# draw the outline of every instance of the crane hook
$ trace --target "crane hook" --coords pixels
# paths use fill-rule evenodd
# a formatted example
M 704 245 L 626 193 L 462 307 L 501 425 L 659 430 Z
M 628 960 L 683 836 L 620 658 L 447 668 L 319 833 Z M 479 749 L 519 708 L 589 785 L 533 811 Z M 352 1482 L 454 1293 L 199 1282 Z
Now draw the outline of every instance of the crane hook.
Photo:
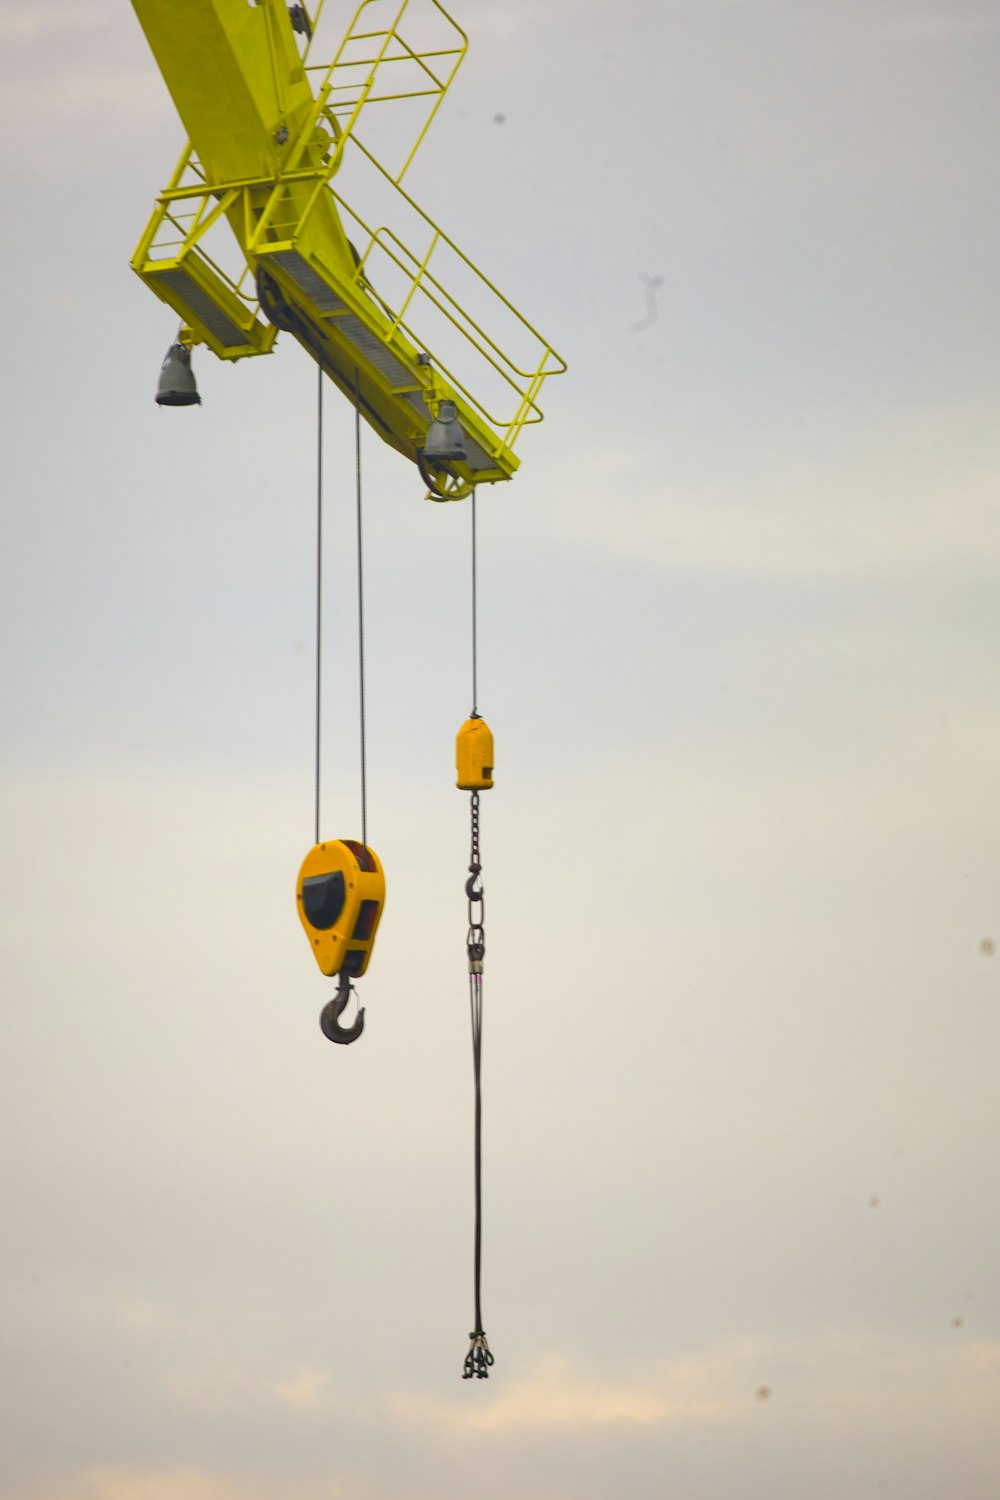
M 355 1021 L 348 1027 L 342 1027 L 339 1018 L 348 1004 L 352 987 L 349 975 L 342 971 L 339 978 L 337 995 L 322 1010 L 320 1016 L 320 1027 L 325 1037 L 332 1042 L 346 1045 L 358 1039 L 363 1032 L 365 1012 L 363 1007 L 359 1008 Z

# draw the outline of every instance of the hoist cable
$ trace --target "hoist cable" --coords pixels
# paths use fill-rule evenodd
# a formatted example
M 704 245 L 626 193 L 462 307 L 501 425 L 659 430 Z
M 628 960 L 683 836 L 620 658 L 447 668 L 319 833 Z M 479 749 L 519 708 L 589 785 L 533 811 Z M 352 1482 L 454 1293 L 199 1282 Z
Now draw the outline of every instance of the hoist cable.
M 475 1325 L 470 1334 L 470 1346 L 463 1365 L 463 1378 L 487 1378 L 494 1361 L 483 1327 L 481 1305 L 482 1213 L 482 1094 L 481 1081 L 483 1002 L 483 964 L 485 953 L 485 906 L 480 849 L 479 792 L 473 789 L 470 798 L 470 859 L 465 889 L 468 905 L 467 952 L 468 956 L 474 1081 L 474 1295 Z M 477 628 L 477 539 L 475 494 L 473 490 L 472 503 L 471 566 L 472 600 L 472 659 L 473 717 L 478 719 L 477 702 L 478 633 Z
M 472 1031 L 475 1109 L 474 1152 L 475 1216 L 474 1239 L 474 1293 L 475 1325 L 470 1334 L 470 1347 L 464 1361 L 463 1378 L 488 1378 L 489 1369 L 494 1362 L 483 1327 L 481 1303 L 482 1211 L 482 1102 L 481 1079 L 483 1005 L 483 962 L 485 954 L 485 906 L 479 846 L 479 792 L 473 790 L 470 800 L 471 832 L 470 874 L 465 887 L 468 900 L 468 923 L 467 948 L 469 965 L 470 1007 Z
M 319 367 L 317 393 L 316 523 L 315 698 L 315 843 L 320 843 L 322 738 L 323 512 L 323 393 L 324 371 Z M 358 619 L 358 652 L 361 815 L 362 844 L 367 845 L 366 707 L 365 684 L 362 495 L 361 438 L 360 405 L 355 404 L 356 536 Z M 355 396 L 358 396 L 358 373 L 355 369 Z
M 472 609 L 472 717 L 477 716 L 477 579 L 477 529 L 476 492 L 473 488 L 471 500 L 471 587 Z
M 356 494 L 357 574 L 359 673 L 360 770 L 361 792 L 361 813 L 362 843 L 367 846 L 366 729 L 364 619 L 362 506 L 361 427 L 361 415 L 359 395 L 359 371 L 355 366 L 355 446 Z
M 475 1203 L 474 1272 L 475 1328 L 471 1338 L 483 1336 L 481 1304 L 482 1196 L 482 1108 L 481 1085 L 482 1011 L 483 994 L 481 974 L 470 974 L 470 1006 L 472 1029 L 475 1093 Z
M 323 370 L 318 366 L 317 409 L 316 521 L 316 610 L 315 643 L 315 844 L 320 842 L 321 745 L 322 623 L 323 491 Z

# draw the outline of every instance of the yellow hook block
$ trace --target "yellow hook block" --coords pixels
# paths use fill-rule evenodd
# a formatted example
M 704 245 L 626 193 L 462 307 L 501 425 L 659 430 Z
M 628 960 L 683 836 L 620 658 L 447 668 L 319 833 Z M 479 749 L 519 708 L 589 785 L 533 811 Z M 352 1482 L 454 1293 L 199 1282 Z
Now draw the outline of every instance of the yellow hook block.
M 351 979 L 365 974 L 370 957 L 384 902 L 385 884 L 382 866 L 375 852 L 361 842 L 347 839 L 330 841 L 315 845 L 306 856 L 299 871 L 296 895 L 299 916 L 320 970 L 328 977 L 340 972 Z
M 456 739 L 456 751 L 457 787 L 462 790 L 475 791 L 493 788 L 494 745 L 492 733 L 483 719 L 476 713 L 461 726 Z

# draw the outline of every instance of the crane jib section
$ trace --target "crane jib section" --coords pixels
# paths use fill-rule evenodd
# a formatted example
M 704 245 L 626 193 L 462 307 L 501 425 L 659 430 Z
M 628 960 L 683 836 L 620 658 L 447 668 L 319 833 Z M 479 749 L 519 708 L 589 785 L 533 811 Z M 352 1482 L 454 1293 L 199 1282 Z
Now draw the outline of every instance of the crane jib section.
M 280 330 L 296 338 L 385 441 L 413 461 L 421 455 L 442 401 L 452 402 L 462 434 L 461 455 L 441 465 L 442 498 L 459 498 L 477 483 L 510 478 L 519 464 L 512 448 L 523 426 L 542 420 L 539 395 L 546 377 L 566 369 L 559 355 L 418 204 L 403 184 L 411 163 L 466 52 L 466 37 L 437 0 L 363 0 L 329 64 L 313 64 L 310 53 L 318 14 L 275 0 L 132 0 L 189 140 L 131 260 L 138 275 L 182 319 L 192 343 L 203 343 L 224 361 L 270 353 Z M 375 119 L 388 109 L 408 126 L 403 145 L 385 149 Z

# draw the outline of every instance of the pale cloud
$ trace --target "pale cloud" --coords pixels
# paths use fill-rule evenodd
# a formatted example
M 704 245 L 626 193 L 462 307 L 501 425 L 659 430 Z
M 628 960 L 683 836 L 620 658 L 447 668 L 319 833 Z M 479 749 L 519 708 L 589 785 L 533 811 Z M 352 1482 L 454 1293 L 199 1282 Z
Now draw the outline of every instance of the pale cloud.
M 195 1469 L 180 1468 L 157 1472 L 126 1470 L 113 1468 L 95 1470 L 83 1475 L 59 1496 L 59 1500 L 253 1500 L 245 1485 Z
M 419 1424 L 446 1434 L 557 1433 L 568 1429 L 631 1430 L 671 1427 L 719 1433 L 752 1419 L 763 1398 L 792 1408 L 803 1431 L 821 1429 L 850 1411 L 859 1430 L 874 1420 L 892 1427 L 909 1423 L 916 1408 L 940 1418 L 943 1410 L 960 1426 L 985 1420 L 1000 1400 L 1000 1341 L 963 1342 L 952 1329 L 942 1338 L 921 1340 L 864 1329 L 818 1334 L 800 1339 L 736 1338 L 680 1360 L 644 1365 L 640 1379 L 608 1379 L 563 1356 L 550 1356 L 527 1375 L 502 1387 L 495 1399 L 442 1401 L 407 1395 L 390 1403 L 389 1416 L 403 1426 Z
M 934 43 L 951 39 L 960 40 L 1000 30 L 1000 19 L 995 13 L 977 12 L 963 12 L 950 7 L 946 9 L 901 15 L 887 22 L 886 28 L 893 36 L 906 41 Z
M 239 1352 L 229 1350 L 211 1332 L 169 1307 L 152 1301 L 128 1300 L 119 1308 L 119 1318 L 124 1328 L 144 1347 L 145 1357 L 157 1372 L 156 1380 L 177 1406 L 191 1412 L 207 1415 L 239 1410 L 259 1404 L 267 1395 L 267 1381 L 263 1372 Z
M 502 1387 L 496 1400 L 473 1406 L 464 1400 L 454 1402 L 426 1401 L 416 1397 L 398 1398 L 392 1405 L 393 1415 L 402 1422 L 430 1422 L 440 1427 L 475 1432 L 504 1432 L 529 1429 L 617 1428 L 626 1429 L 687 1424 L 719 1418 L 729 1407 L 713 1377 L 716 1371 L 696 1362 L 669 1365 L 643 1382 L 605 1379 L 564 1356 L 551 1356 L 525 1377 Z
M 197 1336 L 197 1330 L 194 1324 L 163 1304 L 140 1298 L 127 1298 L 118 1305 L 117 1312 L 118 1320 L 126 1330 L 151 1340 L 174 1343 L 180 1340 L 189 1341 Z
M 148 163 L 150 202 L 172 169 L 185 136 L 166 90 L 162 85 L 130 8 L 117 19 L 111 6 L 72 5 L 52 13 L 51 8 L 13 10 L 0 16 L 0 126 L 19 146 L 7 155 L 7 178 L 28 180 L 34 189 L 69 174 L 85 176 L 97 159 L 114 175 L 132 158 Z M 38 111 L 39 58 L 44 48 L 45 111 Z M 143 214 L 137 214 L 136 239 L 142 226 Z M 23 129 L 27 118 L 34 122 L 30 133 Z M 130 191 L 123 183 L 122 197 Z
M 115 168 L 140 164 L 147 177 L 138 196 L 135 187 L 124 187 L 120 200 L 134 203 L 134 229 L 130 229 L 123 253 L 117 246 L 112 264 L 128 257 L 143 228 L 155 196 L 171 173 L 185 139 L 167 95 L 153 75 L 140 66 L 104 64 L 76 73 L 71 59 L 48 69 L 51 86 L 44 111 L 28 135 L 23 132 L 24 121 L 37 115 L 37 75 L 28 67 L 4 79 L 0 91 L 0 130 L 19 141 L 17 152 L 11 152 L 7 172 L 8 180 L 25 184 L 23 190 L 33 196 L 52 192 L 52 185 L 68 173 L 85 173 L 94 156 L 113 163 Z M 87 315 L 98 305 L 91 296 L 82 295 L 79 283 L 70 278 L 64 284 L 54 283 L 52 302 L 62 317 Z
M 110 25 L 113 18 L 108 5 L 70 3 L 72 4 L 50 5 L 37 9 L 24 8 L 0 13 L 0 47 L 47 42 L 55 35 L 63 36 L 68 32 L 88 32 Z
M 530 34 L 537 44 L 540 22 L 549 29 L 573 15 L 573 7 L 565 0 L 551 0 L 541 16 L 537 7 L 530 4 L 510 4 L 500 7 L 490 4 L 475 8 L 469 7 L 459 19 L 474 36 L 474 45 L 484 47 Z
M 894 573 L 966 558 L 979 563 L 1000 563 L 1000 533 L 994 523 L 995 499 L 1000 478 L 1000 453 L 975 438 L 968 415 L 943 410 L 925 413 L 919 441 L 904 429 L 884 432 L 876 448 L 860 457 L 847 491 L 840 472 L 800 455 L 775 452 L 765 472 L 717 486 L 661 474 L 659 452 L 653 444 L 591 454 L 581 439 L 582 459 L 549 486 L 546 507 L 532 517 L 532 535 L 601 550 L 648 567 L 670 566 L 741 575 L 843 579 L 882 568 Z M 609 510 L 608 497 L 625 494 L 628 502 Z M 939 459 L 948 453 L 946 472 Z
M 50 148 L 57 140 L 64 149 L 73 143 L 65 138 L 59 141 L 58 132 L 72 122 L 90 132 L 114 133 L 119 138 L 126 127 L 155 125 L 161 119 L 177 120 L 168 97 L 149 70 L 128 65 L 90 68 L 84 75 L 75 75 L 68 61 L 46 108 L 45 144 Z M 37 79 L 31 74 L 23 73 L 4 80 L 0 113 L 0 123 L 11 128 L 37 99 Z M 53 173 L 66 167 L 65 154 L 59 154 L 45 163 Z M 153 172 L 165 176 L 174 164 L 153 161 Z M 31 159 L 34 165 L 42 164 L 41 155 L 32 147 Z M 178 152 L 183 138 L 183 128 L 177 124 Z M 154 191 L 161 186 L 157 180 Z
M 321 1368 L 305 1368 L 287 1378 L 274 1382 L 270 1389 L 280 1403 L 306 1414 L 326 1415 L 336 1404 L 336 1395 L 329 1371 Z
M 673 1360 L 638 1359 L 632 1375 L 551 1353 L 520 1379 L 480 1386 L 460 1385 L 453 1399 L 424 1397 L 414 1392 L 375 1399 L 357 1420 L 379 1434 L 380 1445 L 402 1456 L 417 1447 L 426 1457 L 445 1453 L 452 1464 L 465 1445 L 511 1479 L 519 1470 L 506 1468 L 512 1452 L 562 1453 L 570 1441 L 577 1456 L 584 1448 L 602 1463 L 609 1444 L 665 1442 L 700 1463 L 727 1447 L 764 1454 L 778 1439 L 791 1451 L 808 1454 L 845 1444 L 882 1462 L 920 1431 L 924 1460 L 943 1464 L 956 1445 L 975 1461 L 980 1476 L 1000 1482 L 995 1446 L 983 1443 L 1000 1399 L 1000 1340 L 971 1340 L 951 1326 L 938 1337 L 921 1339 L 864 1328 L 784 1338 L 746 1336 L 730 1338 Z M 317 1456 L 283 1463 L 280 1473 L 242 1475 L 238 1459 L 221 1456 L 215 1466 L 92 1465 L 24 1491 L 23 1500 L 285 1500 L 292 1487 L 297 1500 L 352 1500 L 399 1492 L 392 1480 L 337 1476 Z M 326 1400 L 330 1382 L 325 1370 L 305 1367 L 273 1388 L 295 1406 Z M 430 1493 L 420 1480 L 412 1492 Z
M 329 1370 L 318 1366 L 302 1366 L 276 1370 L 266 1359 L 249 1355 L 241 1349 L 227 1347 L 217 1335 L 172 1308 L 149 1300 L 131 1299 L 119 1305 L 117 1316 L 124 1329 L 145 1346 L 147 1358 L 158 1371 L 158 1382 L 177 1407 L 194 1414 L 213 1415 L 279 1406 L 305 1417 L 329 1418 L 347 1413 L 355 1420 L 359 1415 L 350 1399 L 337 1390 Z
M 164 1387 L 178 1406 L 192 1413 L 205 1416 L 244 1411 L 259 1405 L 266 1389 L 257 1370 L 240 1357 L 217 1349 L 208 1349 L 198 1361 L 171 1368 L 162 1377 Z
M 30 1491 L 30 1500 L 280 1500 L 285 1491 L 271 1482 L 260 1482 L 242 1475 L 225 1474 L 187 1466 L 153 1468 L 102 1466 L 87 1469 L 65 1477 L 61 1482 L 47 1481 L 45 1487 Z M 296 1477 L 295 1500 L 345 1500 L 350 1492 L 336 1481 L 325 1480 L 312 1482 Z

